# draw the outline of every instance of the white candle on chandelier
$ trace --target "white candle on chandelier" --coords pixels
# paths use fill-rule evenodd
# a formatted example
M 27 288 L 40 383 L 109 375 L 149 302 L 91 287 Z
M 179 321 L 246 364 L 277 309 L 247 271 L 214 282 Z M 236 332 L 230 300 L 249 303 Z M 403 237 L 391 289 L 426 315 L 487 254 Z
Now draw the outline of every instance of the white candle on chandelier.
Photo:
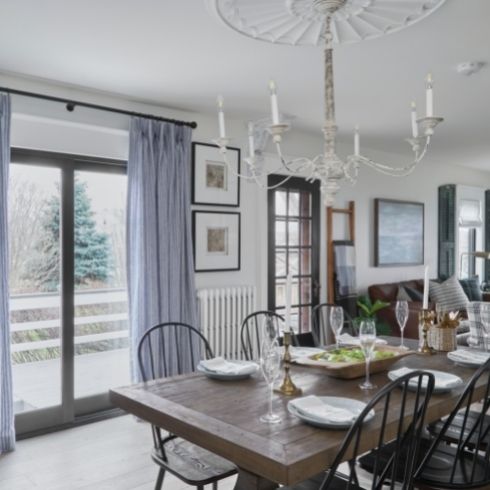
M 248 129 L 249 147 L 249 156 L 252 160 L 255 156 L 254 135 L 254 125 L 251 121 L 248 125 Z
M 418 136 L 418 126 L 417 122 L 416 103 L 412 100 L 411 107 L 411 116 L 412 134 L 413 138 L 417 138 Z
M 359 156 L 360 154 L 360 141 L 359 126 L 357 125 L 355 126 L 354 139 L 354 152 L 355 156 Z
M 275 124 L 279 124 L 279 115 L 278 102 L 275 82 L 272 80 L 270 80 L 269 85 L 271 101 L 271 108 L 272 124 L 277 125 Z
M 224 100 L 222 96 L 218 96 L 217 100 L 218 110 L 219 133 L 219 137 L 222 139 L 226 139 L 225 123 L 223 107 L 224 103 Z
M 428 308 L 429 287 L 429 267 L 425 266 L 424 276 L 424 280 L 423 301 L 423 309 L 427 310 Z
M 433 83 L 432 76 L 430 73 L 427 75 L 426 84 L 426 116 L 429 117 L 433 117 Z
M 292 293 L 292 274 L 288 273 L 286 280 L 285 295 L 285 331 L 291 331 L 291 315 Z

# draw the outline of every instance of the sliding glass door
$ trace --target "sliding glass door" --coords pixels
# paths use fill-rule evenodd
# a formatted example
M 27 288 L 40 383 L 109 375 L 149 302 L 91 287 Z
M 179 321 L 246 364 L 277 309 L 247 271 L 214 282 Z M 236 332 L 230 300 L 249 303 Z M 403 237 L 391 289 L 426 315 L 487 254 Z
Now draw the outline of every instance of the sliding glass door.
M 122 162 L 90 159 L 49 153 L 14 150 L 12 156 L 9 201 L 11 336 L 16 424 L 19 433 L 72 422 L 81 415 L 109 408 L 108 391 L 110 387 L 128 383 L 129 373 L 125 263 L 125 196 L 126 186 L 125 167 Z

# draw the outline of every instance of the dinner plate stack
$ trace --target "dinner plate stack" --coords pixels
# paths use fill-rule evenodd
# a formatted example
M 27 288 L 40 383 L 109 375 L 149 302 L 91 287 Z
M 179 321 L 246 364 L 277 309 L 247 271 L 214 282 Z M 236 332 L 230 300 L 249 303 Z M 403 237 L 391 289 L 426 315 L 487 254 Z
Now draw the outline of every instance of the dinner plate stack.
M 196 369 L 212 379 L 227 381 L 233 381 L 245 379 L 256 373 L 258 369 L 258 365 L 254 362 L 237 360 L 226 360 L 220 356 L 212 359 L 200 361 Z
M 321 428 L 336 429 L 347 429 L 354 423 L 359 415 L 366 406 L 366 404 L 357 400 L 342 397 L 318 396 L 311 395 L 291 400 L 288 404 L 288 411 L 292 414 L 308 424 Z M 375 416 L 373 409 L 365 419 L 365 423 L 370 420 Z
M 463 385 L 464 383 L 460 377 L 446 372 L 428 369 L 424 369 L 425 372 L 428 372 L 433 374 L 435 378 L 434 393 L 443 393 L 448 392 Z M 416 370 L 405 367 L 404 367 L 388 372 L 389 379 L 393 381 Z M 414 378 L 408 382 L 408 388 L 414 392 L 418 389 L 418 378 Z M 426 387 L 428 382 L 428 378 L 424 378 L 421 385 L 423 391 Z
M 478 368 L 487 361 L 490 357 L 490 353 L 482 351 L 462 349 L 459 349 L 454 351 L 448 352 L 447 357 L 455 363 L 465 367 Z

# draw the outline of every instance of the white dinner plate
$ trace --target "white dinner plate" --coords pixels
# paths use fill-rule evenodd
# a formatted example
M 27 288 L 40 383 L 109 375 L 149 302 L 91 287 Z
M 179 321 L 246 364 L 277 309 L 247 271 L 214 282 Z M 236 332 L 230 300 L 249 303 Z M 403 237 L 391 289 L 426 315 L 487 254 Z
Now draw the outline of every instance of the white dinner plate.
M 490 358 L 490 353 L 473 349 L 458 349 L 458 350 L 447 353 L 447 358 L 459 365 L 466 367 L 477 368 L 479 367 Z
M 204 374 L 208 377 L 212 379 L 220 380 L 225 381 L 234 381 L 246 379 L 253 375 L 258 371 L 259 367 L 256 363 L 249 361 L 233 360 L 235 361 L 228 361 L 238 364 L 250 364 L 251 368 L 249 372 L 241 373 L 237 374 L 231 373 L 222 373 L 215 371 L 207 370 L 200 362 L 197 366 L 197 371 L 198 371 Z
M 446 372 L 428 369 L 424 369 L 424 371 L 434 374 L 435 380 L 434 393 L 445 393 L 459 387 L 464 384 L 463 380 L 458 376 Z M 411 371 L 415 371 L 415 369 L 407 368 L 402 368 L 387 372 L 390 380 L 395 380 Z M 418 386 L 418 382 L 416 378 L 414 378 L 408 383 L 408 388 L 413 391 L 416 391 Z M 423 378 L 423 382 L 421 388 L 424 389 L 427 384 L 427 378 Z
M 299 399 L 289 401 L 287 406 L 289 412 L 303 421 L 311 425 L 322 428 L 335 429 L 347 429 L 354 423 L 358 416 L 366 406 L 366 404 L 358 400 L 340 397 L 322 396 L 317 398 L 333 407 L 350 411 L 353 415 L 353 420 L 347 423 L 317 417 L 303 412 L 295 406 L 295 401 Z M 365 419 L 365 423 L 369 421 L 375 416 L 374 410 L 371 410 Z

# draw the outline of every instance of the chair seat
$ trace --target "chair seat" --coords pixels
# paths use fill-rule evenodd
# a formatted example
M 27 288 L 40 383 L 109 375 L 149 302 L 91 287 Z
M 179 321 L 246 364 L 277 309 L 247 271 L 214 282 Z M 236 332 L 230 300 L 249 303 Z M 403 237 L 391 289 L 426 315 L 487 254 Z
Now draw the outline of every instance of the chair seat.
M 457 459 L 455 459 L 457 450 L 454 446 L 446 445 L 439 445 L 429 461 L 425 464 L 422 472 L 415 480 L 416 484 L 437 488 L 466 490 L 472 488 L 489 488 L 490 484 L 490 470 L 487 463 L 483 457 L 478 455 L 475 457 L 473 453 L 463 451 Z M 454 471 L 454 477 L 450 477 Z M 475 472 L 472 478 L 472 471 Z M 473 461 L 475 464 L 473 468 Z
M 459 412 L 454 418 L 451 424 L 444 435 L 443 439 L 447 441 L 456 443 L 459 439 L 464 422 L 464 412 Z M 482 426 L 483 430 L 483 446 L 479 449 L 484 449 L 490 439 L 490 415 L 485 415 Z M 467 437 L 469 431 L 468 427 L 473 427 L 477 421 L 479 416 L 479 412 L 469 411 L 468 414 L 468 418 L 466 422 L 465 436 Z M 444 420 L 439 420 L 428 427 L 429 432 L 434 435 L 436 435 L 440 433 L 444 425 Z M 478 437 L 478 431 L 475 431 L 468 441 L 468 447 L 473 448 Z
M 175 475 L 189 485 L 195 486 L 208 484 L 236 473 L 237 469 L 231 462 L 219 456 L 185 440 L 179 438 L 175 438 L 165 443 L 165 453 L 167 461 L 164 460 L 160 451 L 155 448 L 152 454 L 152 459 L 161 466 L 171 473 Z
M 298 484 L 291 486 L 285 487 L 281 487 L 281 490 L 319 490 L 320 487 L 325 477 L 325 471 L 315 476 Z M 327 490 L 346 490 L 348 481 L 348 477 L 340 473 L 336 473 L 336 474 L 330 485 L 329 485 Z M 352 484 L 348 488 L 351 490 L 364 490 L 362 487 Z
M 475 472 L 473 478 L 471 478 L 473 458 L 473 453 L 463 451 L 455 464 L 455 458 L 457 451 L 456 447 L 448 445 L 439 445 L 429 461 L 426 464 L 423 471 L 415 480 L 416 484 L 422 484 L 424 487 L 450 489 L 459 489 L 463 490 L 473 488 L 480 488 L 484 485 L 490 484 L 490 470 L 484 458 L 480 456 L 476 456 L 475 463 Z M 397 442 L 393 441 L 385 445 L 380 449 L 370 452 L 359 459 L 359 463 L 362 468 L 367 471 L 372 472 L 378 452 L 380 452 L 378 464 L 384 465 L 389 459 Z M 419 464 L 429 448 L 431 441 L 424 439 L 421 443 L 419 454 Z M 398 474 L 395 479 L 399 482 L 403 480 L 403 474 Z M 454 475 L 451 482 L 451 473 L 454 465 Z M 468 483 L 470 480 L 475 483 Z M 414 466 L 417 468 L 418 464 Z

